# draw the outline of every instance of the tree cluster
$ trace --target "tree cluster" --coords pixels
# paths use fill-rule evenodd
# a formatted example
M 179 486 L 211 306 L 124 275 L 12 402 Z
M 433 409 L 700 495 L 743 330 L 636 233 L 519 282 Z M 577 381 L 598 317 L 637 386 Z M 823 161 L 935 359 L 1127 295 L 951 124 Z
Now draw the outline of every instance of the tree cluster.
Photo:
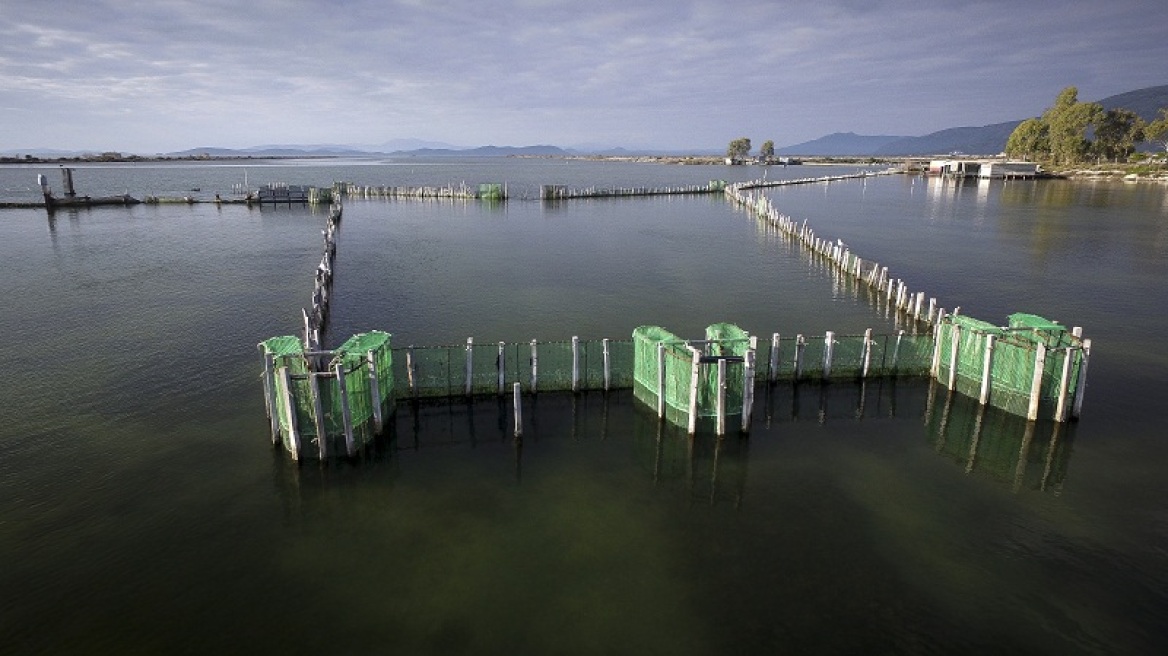
M 752 146 L 750 138 L 742 137 L 733 140 L 729 143 L 726 154 L 727 158 L 738 161 L 745 160 L 749 155 Z M 775 155 L 775 146 L 773 140 L 767 140 L 762 145 L 759 152 L 759 156 L 768 162 L 773 159 Z
M 1056 166 L 1074 165 L 1091 160 L 1098 162 L 1126 160 L 1135 150 L 1137 144 L 1147 141 L 1168 147 L 1168 109 L 1160 110 L 1161 117 L 1149 124 L 1131 110 L 1120 108 L 1105 110 L 1100 104 L 1079 102 L 1077 88 L 1072 86 L 1065 89 L 1058 95 L 1053 106 L 1047 109 L 1042 116 L 1023 121 L 1008 138 L 1006 149 L 1007 156 L 1046 162 Z

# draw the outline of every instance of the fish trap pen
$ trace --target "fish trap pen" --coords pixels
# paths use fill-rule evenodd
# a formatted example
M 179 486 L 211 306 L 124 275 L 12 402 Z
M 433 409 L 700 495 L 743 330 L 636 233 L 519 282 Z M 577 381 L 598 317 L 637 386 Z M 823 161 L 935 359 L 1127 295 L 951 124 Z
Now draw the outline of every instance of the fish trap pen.
M 297 459 L 308 442 L 315 442 L 320 459 L 328 458 L 335 438 L 343 437 L 345 452 L 353 456 L 357 449 L 381 431 L 387 410 L 392 411 L 393 387 L 392 353 L 389 333 L 374 331 L 353 336 L 334 351 L 305 351 L 298 337 L 289 336 L 273 337 L 259 344 L 264 363 L 264 381 L 266 405 L 274 444 L 279 441 Z

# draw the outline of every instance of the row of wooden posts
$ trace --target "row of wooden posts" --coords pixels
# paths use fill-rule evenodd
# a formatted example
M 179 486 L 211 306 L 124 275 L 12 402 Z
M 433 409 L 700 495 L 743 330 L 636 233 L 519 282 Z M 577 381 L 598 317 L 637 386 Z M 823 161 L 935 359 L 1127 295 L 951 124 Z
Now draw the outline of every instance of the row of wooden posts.
M 323 254 L 320 262 L 314 273 L 314 287 L 309 310 L 302 310 L 304 325 L 304 343 L 306 351 L 321 351 L 321 334 L 328 321 L 331 291 L 336 252 L 336 237 L 343 211 L 343 207 L 340 200 L 336 199 L 331 204 L 326 222 L 326 228 L 322 231 L 324 243 Z
M 931 296 L 925 306 L 926 293 L 922 291 L 912 292 L 904 280 L 891 278 L 887 267 L 873 261 L 867 261 L 851 252 L 850 248 L 840 239 L 832 240 L 819 236 L 804 220 L 800 223 L 778 211 L 767 196 L 754 190 L 761 188 L 816 183 L 824 183 L 891 174 L 888 172 L 863 172 L 855 174 L 772 181 L 756 181 L 726 185 L 725 194 L 729 199 L 747 208 L 773 225 L 781 232 L 823 258 L 835 268 L 872 288 L 876 293 L 885 295 L 895 308 L 908 314 L 914 319 L 933 325 L 942 321 L 946 310 L 937 307 L 937 299 Z
M 594 186 L 577 189 L 573 189 L 563 185 L 541 185 L 540 200 L 561 200 L 591 198 L 626 197 L 668 195 L 686 195 L 720 193 L 725 187 L 725 181 L 711 181 L 704 185 L 690 185 L 667 187 L 600 187 Z
M 934 337 L 934 349 L 930 374 L 935 379 L 939 378 L 942 359 L 940 327 L 946 321 L 946 310 L 937 306 L 936 298 L 930 297 L 925 307 L 925 292 L 911 292 L 906 282 L 889 276 L 887 267 L 854 255 L 842 240 L 832 240 L 818 236 L 806 221 L 798 222 L 776 210 L 768 197 L 756 191 L 760 188 L 812 183 L 822 183 L 880 175 L 889 173 L 862 172 L 857 174 L 773 181 L 756 181 L 727 185 L 725 195 L 777 228 L 784 235 L 808 249 L 844 274 L 870 287 L 877 295 L 882 296 L 898 310 L 906 313 L 914 319 L 932 326 Z M 1091 339 L 1082 339 L 1082 327 L 1074 327 L 1071 331 L 1075 344 L 1066 348 L 1053 420 L 1060 422 L 1079 417 L 1085 390 L 1086 372 L 1091 350 Z M 1027 420 L 1034 421 L 1038 416 L 1042 380 L 1048 347 L 1040 341 L 1036 345 L 1033 379 L 1028 401 Z M 984 337 L 983 371 L 978 402 L 988 404 L 991 387 L 991 375 L 995 337 L 987 333 Z M 960 327 L 952 323 L 952 330 L 948 377 L 945 382 L 949 390 L 956 390 Z M 1079 358 L 1080 368 L 1072 405 L 1069 398 L 1073 355 Z M 960 311 L 959 307 L 953 310 L 953 317 Z M 831 352 L 829 339 L 826 353 Z

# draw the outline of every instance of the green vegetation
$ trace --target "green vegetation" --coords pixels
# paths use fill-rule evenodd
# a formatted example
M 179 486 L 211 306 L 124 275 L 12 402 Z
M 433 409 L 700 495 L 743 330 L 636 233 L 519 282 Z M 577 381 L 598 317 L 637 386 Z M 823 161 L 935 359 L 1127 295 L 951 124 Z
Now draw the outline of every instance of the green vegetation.
M 1006 156 L 1038 161 L 1056 168 L 1073 166 L 1087 162 L 1126 162 L 1135 151 L 1137 144 L 1144 142 L 1156 143 L 1168 149 L 1168 109 L 1160 109 L 1161 117 L 1149 124 L 1133 111 L 1123 108 L 1104 110 L 1100 104 L 1079 102 L 1077 87 L 1070 86 L 1060 92 L 1052 106 L 1039 117 L 1023 121 L 1008 138 L 1006 149 Z
M 775 149 L 773 140 L 767 140 L 762 144 L 759 155 L 768 161 L 775 157 Z
M 751 140 L 745 137 L 741 137 L 730 142 L 728 146 L 726 156 L 733 160 L 743 160 L 748 156 L 751 149 Z

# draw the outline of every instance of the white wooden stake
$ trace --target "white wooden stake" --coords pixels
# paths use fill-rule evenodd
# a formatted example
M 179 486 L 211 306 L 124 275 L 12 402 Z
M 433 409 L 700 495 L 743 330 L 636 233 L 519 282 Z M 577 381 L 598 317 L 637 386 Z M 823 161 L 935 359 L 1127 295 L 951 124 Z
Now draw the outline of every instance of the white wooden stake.
M 823 379 L 828 380 L 831 375 L 833 353 L 835 340 L 833 331 L 827 331 L 825 334 L 823 364 Z
M 290 375 L 288 367 L 279 367 L 278 380 L 282 384 L 285 403 L 285 413 L 284 421 L 286 425 L 289 444 L 293 459 L 298 461 L 300 448 L 300 441 L 297 426 L 297 416 Z
M 665 344 L 660 342 L 657 345 L 657 359 L 658 363 L 657 378 L 657 389 L 658 397 L 657 402 L 659 418 L 665 418 L 665 405 L 666 401 L 665 390 L 666 383 L 665 366 Z
M 537 340 L 532 339 L 530 344 L 531 346 L 531 376 L 530 389 L 532 394 L 536 393 L 538 388 L 537 384 L 538 380 L 538 357 Z
M 798 333 L 796 340 L 795 371 L 795 379 L 796 381 L 802 378 L 803 370 L 803 359 L 806 342 L 804 336 Z
M 1069 386 L 1073 360 L 1077 349 L 1073 347 L 1069 346 L 1062 349 L 1063 357 L 1063 364 L 1054 419 L 1057 422 L 1065 422 L 1067 418 Z
M 355 455 L 355 449 L 352 418 L 343 364 L 339 363 L 334 366 L 334 372 L 336 375 L 338 388 L 340 395 L 344 433 L 346 444 L 346 450 L 349 456 Z
M 983 359 L 983 367 L 982 378 L 979 401 L 981 405 L 987 405 L 991 393 L 992 383 L 992 367 L 994 347 L 996 337 L 991 334 L 985 334 L 985 345 Z
M 741 430 L 744 433 L 749 432 L 754 399 L 754 392 L 755 386 L 754 382 L 756 358 L 756 348 L 751 348 L 745 353 L 744 374 L 743 403 L 742 413 Z
M 948 389 L 953 390 L 955 389 L 958 365 L 958 357 L 960 337 L 961 332 L 958 325 L 952 323 L 951 330 L 950 359 L 948 381 Z
M 276 444 L 279 440 L 280 430 L 280 419 L 277 410 L 277 403 L 274 361 L 272 354 L 264 349 L 264 368 L 265 400 L 268 412 L 272 443 Z
M 313 421 L 318 443 L 319 456 L 321 460 L 327 459 L 327 432 L 325 427 L 324 416 L 319 385 L 318 375 L 314 372 L 309 372 L 308 375 L 309 386 L 313 408 Z
M 769 360 L 768 381 L 772 383 L 776 382 L 779 366 L 780 334 L 776 332 L 772 334 L 771 348 Z
M 717 394 L 716 403 L 717 425 L 716 429 L 717 435 L 721 436 L 725 434 L 726 404 L 726 359 L 719 359 L 717 369 Z
M 1028 421 L 1036 421 L 1038 414 L 1038 409 L 1046 356 L 1046 347 L 1044 343 L 1038 341 L 1034 366 L 1034 372 L 1027 416 Z
M 579 338 L 573 335 L 572 340 L 572 392 L 579 392 L 580 370 L 579 345 Z
M 604 382 L 604 391 L 609 391 L 610 387 L 610 346 L 608 337 L 602 340 L 603 358 Z
M 502 397 L 505 393 L 505 350 L 506 344 L 501 340 L 498 344 L 497 367 L 497 394 Z
M 861 378 L 863 379 L 868 377 L 871 358 L 872 342 L 872 329 L 870 328 L 865 330 L 863 349 L 863 360 Z
M 701 363 L 701 353 L 695 348 L 691 346 L 691 376 L 689 406 L 688 429 L 688 433 L 693 436 L 696 432 L 696 428 L 698 407 L 698 387 Z
M 1091 350 L 1091 339 L 1083 339 L 1082 344 L 1081 359 L 1079 368 L 1077 385 L 1074 402 L 1072 410 L 1072 417 L 1078 419 L 1080 415 L 1086 384 L 1086 376 Z
M 371 350 L 366 353 L 366 362 L 368 366 L 368 371 L 370 387 L 370 392 L 373 414 L 374 430 L 376 434 L 380 434 L 383 430 L 383 426 L 382 405 L 375 352 Z

